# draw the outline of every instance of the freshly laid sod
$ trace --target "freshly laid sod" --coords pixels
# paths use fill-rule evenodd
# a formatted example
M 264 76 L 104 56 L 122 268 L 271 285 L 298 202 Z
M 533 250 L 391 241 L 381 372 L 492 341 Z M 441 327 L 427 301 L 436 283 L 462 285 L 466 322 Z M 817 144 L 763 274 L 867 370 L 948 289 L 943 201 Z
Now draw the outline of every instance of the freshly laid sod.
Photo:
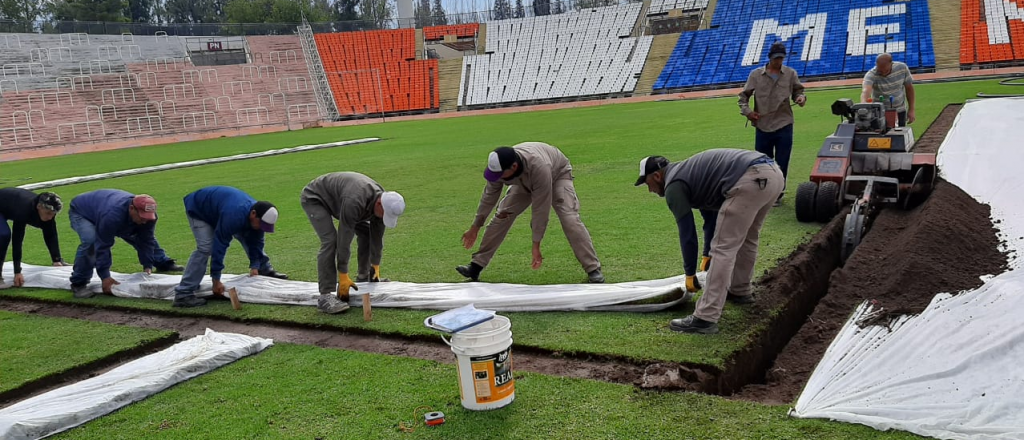
M 44 317 L 0 311 L 0 392 L 5 392 L 19 387 L 28 382 L 64 372 L 70 369 L 167 336 L 174 332 L 120 326 L 61 318 Z
M 404 194 L 409 207 L 396 228 L 387 233 L 382 273 L 388 278 L 414 282 L 461 282 L 453 267 L 468 262 L 471 252 L 461 248 L 460 236 L 472 221 L 484 182 L 482 175 L 486 154 L 496 146 L 531 140 L 545 141 L 561 148 L 572 160 L 583 221 L 589 228 L 609 282 L 664 278 L 682 273 L 677 231 L 663 200 L 633 185 L 640 157 L 658 153 L 676 161 L 708 148 L 729 147 L 752 148 L 754 129 L 744 128 L 733 98 L 622 104 L 576 109 L 356 126 L 224 139 L 2 164 L 3 179 L 32 181 L 296 145 L 377 136 L 385 141 L 348 147 L 154 173 L 55 188 L 68 202 L 76 195 L 93 189 L 114 187 L 155 196 L 161 207 L 157 234 L 164 248 L 183 264 L 194 246 L 180 199 L 189 192 L 207 185 L 224 184 L 240 187 L 256 197 L 276 202 L 282 214 L 277 233 L 268 236 L 266 249 L 275 267 L 295 279 L 315 281 L 315 257 L 319 243 L 298 203 L 302 187 L 321 173 L 346 170 L 359 171 Z M 692 304 L 679 310 L 649 315 L 606 313 L 546 313 L 512 314 L 517 343 L 553 350 L 721 366 L 762 324 L 741 309 L 729 305 L 721 323 L 722 333 L 714 337 L 675 335 L 666 329 L 668 319 L 690 313 Z M 530 269 L 529 215 L 523 215 L 482 277 L 483 281 L 540 284 L 583 282 L 585 275 L 574 258 L 553 215 L 543 245 L 544 267 L 536 272 Z M 337 317 L 319 315 L 311 308 L 249 306 L 239 315 L 222 305 L 180 313 L 223 315 L 318 323 L 327 322 L 397 334 L 431 334 L 420 324 L 428 312 L 378 309 L 375 321 L 364 325 L 356 312 Z M 789 180 L 789 188 L 806 179 L 820 144 L 839 120 L 828 109 L 834 98 L 857 98 L 858 89 L 810 91 L 808 107 L 796 109 L 796 139 Z M 762 232 L 758 272 L 771 267 L 819 227 L 795 222 L 791 190 L 783 207 L 773 210 Z M 919 85 L 916 129 L 921 133 L 946 103 L 963 101 L 979 91 L 1002 92 L 1013 89 L 986 81 Z M 139 271 L 133 249 L 122 243 L 114 247 L 114 271 Z M 28 231 L 26 262 L 48 262 L 38 230 Z M 170 308 L 166 302 L 103 298 L 88 302 L 138 308 Z M 64 257 L 71 261 L 78 240 L 61 213 L 60 228 Z M 236 244 L 228 253 L 227 273 L 244 273 L 247 262 Z M 7 291 L 2 295 L 26 295 L 71 301 L 69 291 Z
M 279 344 L 261 353 L 241 360 L 55 437 L 59 439 L 183 439 L 218 438 L 375 439 L 402 438 L 476 439 L 629 439 L 831 439 L 872 438 L 899 439 L 918 438 L 905 433 L 879 432 L 863 426 L 788 418 L 787 407 L 736 402 L 699 394 L 644 392 L 629 386 L 532 374 L 516 374 L 516 400 L 504 409 L 482 412 L 467 411 L 460 406 L 456 366 L 395 357 L 285 344 Z M 423 409 L 414 416 L 412 412 L 423 404 L 446 415 L 446 424 L 428 428 L 422 424 Z M 419 420 L 419 425 L 412 434 L 399 431 L 399 423 L 411 424 Z

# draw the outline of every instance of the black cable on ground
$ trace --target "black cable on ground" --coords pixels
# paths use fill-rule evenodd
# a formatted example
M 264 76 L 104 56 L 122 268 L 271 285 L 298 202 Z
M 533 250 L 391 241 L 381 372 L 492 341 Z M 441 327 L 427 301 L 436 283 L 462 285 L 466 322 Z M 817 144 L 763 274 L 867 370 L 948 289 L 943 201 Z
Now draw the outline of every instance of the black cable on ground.
M 1024 86 L 1024 83 L 1018 82 L 1019 81 L 1024 81 L 1024 77 L 1018 77 L 1007 78 L 999 81 L 998 85 L 1009 86 Z M 1024 96 L 1024 94 L 988 94 L 981 92 L 979 92 L 975 95 L 980 98 L 994 98 L 1017 97 Z

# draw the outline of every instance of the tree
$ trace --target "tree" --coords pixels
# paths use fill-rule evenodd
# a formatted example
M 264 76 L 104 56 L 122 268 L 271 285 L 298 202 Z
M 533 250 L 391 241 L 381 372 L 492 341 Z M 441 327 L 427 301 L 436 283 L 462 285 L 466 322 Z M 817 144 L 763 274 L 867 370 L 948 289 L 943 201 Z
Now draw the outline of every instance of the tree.
M 513 17 L 516 18 L 524 18 L 525 16 L 525 11 L 524 6 L 522 2 L 522 0 L 516 0 L 515 8 L 514 10 Z
M 82 21 L 105 22 L 124 22 L 129 20 L 123 13 L 128 7 L 127 0 L 57 0 L 51 4 L 50 13 L 55 21 Z
M 179 23 L 217 23 L 225 21 L 225 15 L 224 10 L 226 6 L 226 0 L 165 0 L 164 8 L 166 16 L 170 22 Z
M 41 15 L 44 9 L 41 1 L 37 0 L 0 0 L 0 18 L 25 23 L 30 23 L 36 21 Z
M 492 15 L 493 20 L 502 20 L 512 18 L 512 11 L 511 6 L 508 0 L 495 0 Z
M 152 20 L 153 16 L 155 1 L 153 0 L 127 0 L 127 7 L 123 13 L 130 21 L 140 23 L 147 23 Z
M 394 15 L 394 10 L 388 0 L 360 0 L 359 5 L 360 19 L 364 21 L 372 24 L 375 28 L 380 29 L 386 28 L 388 23 L 391 21 Z
M 357 5 L 359 4 L 359 0 L 335 0 L 331 6 L 331 14 L 333 19 L 339 21 L 353 21 L 359 19 L 359 15 L 356 10 Z
M 231 23 L 262 23 L 266 22 L 271 13 L 274 4 L 274 0 L 229 0 L 224 9 L 226 20 Z
M 430 0 L 419 0 L 414 13 L 415 27 L 420 28 L 433 25 L 431 18 L 430 4 Z
M 448 23 L 447 17 L 440 0 L 434 0 L 432 15 L 434 25 L 447 25 Z
M 533 10 L 535 16 L 543 16 L 551 14 L 551 5 L 550 0 L 533 0 Z

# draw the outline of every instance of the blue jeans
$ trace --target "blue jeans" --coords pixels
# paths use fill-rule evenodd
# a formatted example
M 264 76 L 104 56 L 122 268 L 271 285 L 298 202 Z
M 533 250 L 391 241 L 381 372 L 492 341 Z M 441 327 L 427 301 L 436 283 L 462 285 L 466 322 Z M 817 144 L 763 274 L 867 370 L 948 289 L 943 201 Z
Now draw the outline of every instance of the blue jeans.
M 175 290 L 175 299 L 182 299 L 192 296 L 199 287 L 206 272 L 211 254 L 214 237 L 214 228 L 206 222 L 189 216 L 188 220 L 196 242 L 196 249 L 192 252 L 186 265 L 179 285 Z M 267 254 L 262 253 L 259 269 L 261 273 L 272 270 Z M 238 234 L 234 236 L 241 244 L 244 251 L 249 255 L 249 249 L 242 235 Z
M 158 244 L 153 251 L 153 253 L 150 257 L 155 269 L 161 269 L 165 268 L 174 262 Z M 118 236 L 125 242 L 137 249 L 136 243 L 138 240 L 138 236 L 134 235 L 122 236 Z
M 72 285 L 85 285 L 90 281 L 93 275 L 96 263 L 94 244 L 96 240 L 96 227 L 94 224 L 77 213 L 72 208 L 68 215 L 72 229 L 77 232 L 80 238 L 80 245 L 78 246 L 73 266 L 73 270 L 70 280 Z
M 788 174 L 788 169 L 793 143 L 793 125 L 790 124 L 773 132 L 766 132 L 756 129 L 755 146 L 755 150 L 766 155 L 777 163 L 785 178 Z

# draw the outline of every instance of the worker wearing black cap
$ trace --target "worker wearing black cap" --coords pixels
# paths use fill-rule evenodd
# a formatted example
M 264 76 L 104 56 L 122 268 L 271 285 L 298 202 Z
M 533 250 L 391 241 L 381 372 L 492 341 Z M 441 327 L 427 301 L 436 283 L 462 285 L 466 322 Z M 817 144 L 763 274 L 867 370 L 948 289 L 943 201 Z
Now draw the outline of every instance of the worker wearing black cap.
M 478 251 L 474 253 L 470 264 L 455 268 L 460 274 L 475 281 L 479 279 L 480 272 L 485 268 L 506 236 L 517 216 L 530 206 L 532 212 L 531 227 L 533 232 L 532 269 L 540 269 L 543 259 L 539 246 L 545 234 L 551 209 L 557 214 L 563 230 L 576 257 L 588 275 L 588 281 L 592 283 L 604 283 L 604 276 L 590 235 L 579 215 L 579 202 L 574 188 L 571 163 L 559 149 L 547 144 L 538 142 L 526 142 L 510 147 L 500 147 L 490 153 L 484 175 L 487 182 L 473 224 L 462 236 L 465 249 L 471 249 L 476 240 L 479 231 L 497 204 L 497 212 L 486 228 Z M 511 187 L 503 199 L 498 203 L 505 184 Z
M 649 156 L 640 161 L 640 175 L 635 185 L 647 184 L 649 191 L 664 197 L 677 222 L 686 270 L 686 287 L 689 292 L 700 289 L 692 270 L 696 259 L 696 245 L 689 235 L 695 231 L 692 209 L 717 211 L 717 221 L 711 246 L 710 265 L 703 294 L 698 301 L 693 315 L 670 321 L 670 328 L 678 332 L 712 334 L 718 331 L 717 324 L 726 300 L 741 304 L 752 303 L 751 285 L 758 249 L 759 232 L 773 203 L 784 188 L 784 177 L 775 162 L 762 153 L 739 149 L 712 149 L 697 154 L 680 162 L 670 163 L 662 156 Z
M 20 287 L 24 284 L 21 263 L 23 242 L 27 225 L 40 228 L 54 266 L 64 266 L 61 255 L 55 218 L 63 207 L 61 199 L 51 191 L 39 194 L 20 188 L 2 188 L 0 192 L 0 268 L 2 268 L 6 255 L 8 246 L 13 242 L 12 257 L 14 268 L 13 286 Z M 7 287 L 0 272 L 0 288 Z M 14 230 L 6 224 L 8 220 L 12 221 Z
M 755 150 L 764 154 L 776 161 L 784 176 L 788 176 L 788 168 L 793 142 L 793 130 L 794 116 L 790 103 L 790 99 L 802 108 L 806 102 L 804 88 L 795 70 L 783 64 L 787 51 L 785 44 L 777 41 L 769 48 L 769 63 L 752 71 L 749 75 L 743 90 L 739 95 L 739 105 L 741 112 L 756 128 Z M 755 99 L 754 109 L 749 108 L 749 100 L 752 95 Z M 781 203 L 782 195 L 780 193 L 776 206 Z

